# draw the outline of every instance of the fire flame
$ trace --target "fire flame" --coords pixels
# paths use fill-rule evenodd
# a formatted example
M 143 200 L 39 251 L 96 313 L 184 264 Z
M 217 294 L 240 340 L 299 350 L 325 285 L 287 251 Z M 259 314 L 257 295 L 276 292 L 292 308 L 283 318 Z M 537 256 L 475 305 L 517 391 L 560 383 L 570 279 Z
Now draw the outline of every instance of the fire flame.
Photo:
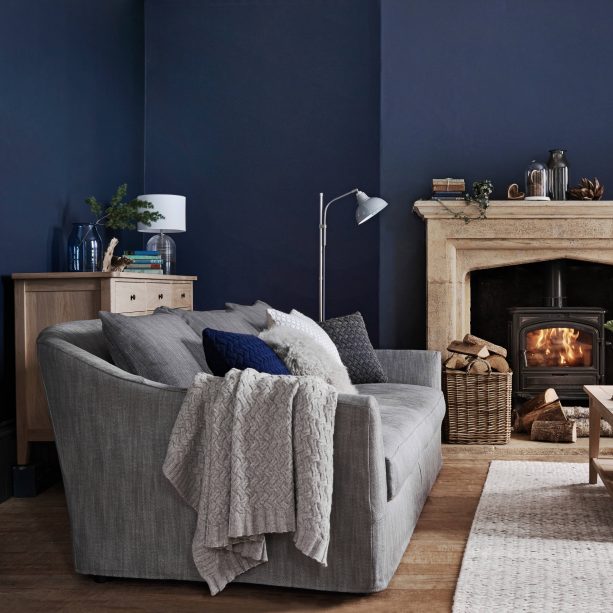
M 544 328 L 526 333 L 526 345 L 528 366 L 591 366 L 591 344 L 580 341 L 581 331 L 573 328 L 557 327 L 559 328 Z

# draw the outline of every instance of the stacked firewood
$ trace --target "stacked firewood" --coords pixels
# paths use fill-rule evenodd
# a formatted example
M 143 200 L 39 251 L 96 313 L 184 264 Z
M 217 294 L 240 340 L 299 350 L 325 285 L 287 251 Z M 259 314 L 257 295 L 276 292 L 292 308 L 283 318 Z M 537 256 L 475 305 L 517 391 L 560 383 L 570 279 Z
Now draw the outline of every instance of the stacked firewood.
M 577 442 L 577 429 L 575 420 L 569 418 L 561 404 L 557 394 L 553 388 L 549 388 L 523 404 L 515 411 L 514 424 L 514 430 L 517 432 L 530 434 L 531 440 L 557 442 Z
M 506 359 L 507 355 L 507 351 L 505 348 L 470 334 L 466 334 L 463 339 L 451 342 L 447 349 L 451 354 L 445 363 L 445 367 L 450 370 L 458 370 L 467 371 L 473 374 L 485 374 L 493 371 L 503 373 L 510 372 L 510 367 Z

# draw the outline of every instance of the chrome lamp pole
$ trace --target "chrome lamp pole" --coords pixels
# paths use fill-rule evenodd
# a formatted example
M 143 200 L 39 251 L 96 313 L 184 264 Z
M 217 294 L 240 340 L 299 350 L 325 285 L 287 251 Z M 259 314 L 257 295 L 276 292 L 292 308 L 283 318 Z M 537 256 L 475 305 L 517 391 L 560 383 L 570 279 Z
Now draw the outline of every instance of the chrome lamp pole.
M 348 196 L 355 194 L 357 201 L 357 206 L 355 215 L 357 224 L 360 225 L 376 215 L 388 205 L 386 201 L 377 197 L 370 197 L 356 188 L 332 199 L 324 207 L 324 194 L 320 192 L 319 249 L 319 322 L 325 321 L 325 252 L 327 244 L 327 214 L 329 206 L 339 200 Z

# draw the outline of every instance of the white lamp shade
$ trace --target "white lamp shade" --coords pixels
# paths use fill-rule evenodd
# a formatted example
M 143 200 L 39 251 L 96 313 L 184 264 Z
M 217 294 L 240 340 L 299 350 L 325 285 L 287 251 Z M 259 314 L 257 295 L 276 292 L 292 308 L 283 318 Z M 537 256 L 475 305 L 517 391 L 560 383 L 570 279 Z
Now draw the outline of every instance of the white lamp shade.
M 153 209 L 147 210 L 155 210 L 165 217 L 148 225 L 139 222 L 137 228 L 139 232 L 150 233 L 162 232 L 167 234 L 170 233 L 186 232 L 186 200 L 185 196 L 166 194 L 147 194 L 138 196 L 138 200 L 149 202 L 153 204 Z
M 386 201 L 378 197 L 370 197 L 362 191 L 358 191 L 356 195 L 358 206 L 356 210 L 356 221 L 358 226 L 376 215 L 388 205 Z

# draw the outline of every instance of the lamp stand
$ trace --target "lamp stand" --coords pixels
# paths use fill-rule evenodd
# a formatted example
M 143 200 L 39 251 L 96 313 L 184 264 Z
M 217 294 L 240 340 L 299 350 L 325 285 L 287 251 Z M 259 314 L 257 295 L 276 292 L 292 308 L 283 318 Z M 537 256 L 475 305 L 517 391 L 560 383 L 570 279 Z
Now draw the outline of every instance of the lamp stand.
M 350 195 L 357 194 L 359 190 L 356 188 L 331 200 L 324 206 L 324 194 L 320 192 L 320 210 L 319 233 L 319 322 L 325 321 L 325 251 L 327 243 L 327 212 L 330 205 L 338 200 Z
M 159 251 L 162 261 L 162 269 L 164 274 L 175 274 L 176 270 L 176 242 L 168 235 L 161 232 L 152 236 L 147 243 L 147 250 L 155 251 Z

